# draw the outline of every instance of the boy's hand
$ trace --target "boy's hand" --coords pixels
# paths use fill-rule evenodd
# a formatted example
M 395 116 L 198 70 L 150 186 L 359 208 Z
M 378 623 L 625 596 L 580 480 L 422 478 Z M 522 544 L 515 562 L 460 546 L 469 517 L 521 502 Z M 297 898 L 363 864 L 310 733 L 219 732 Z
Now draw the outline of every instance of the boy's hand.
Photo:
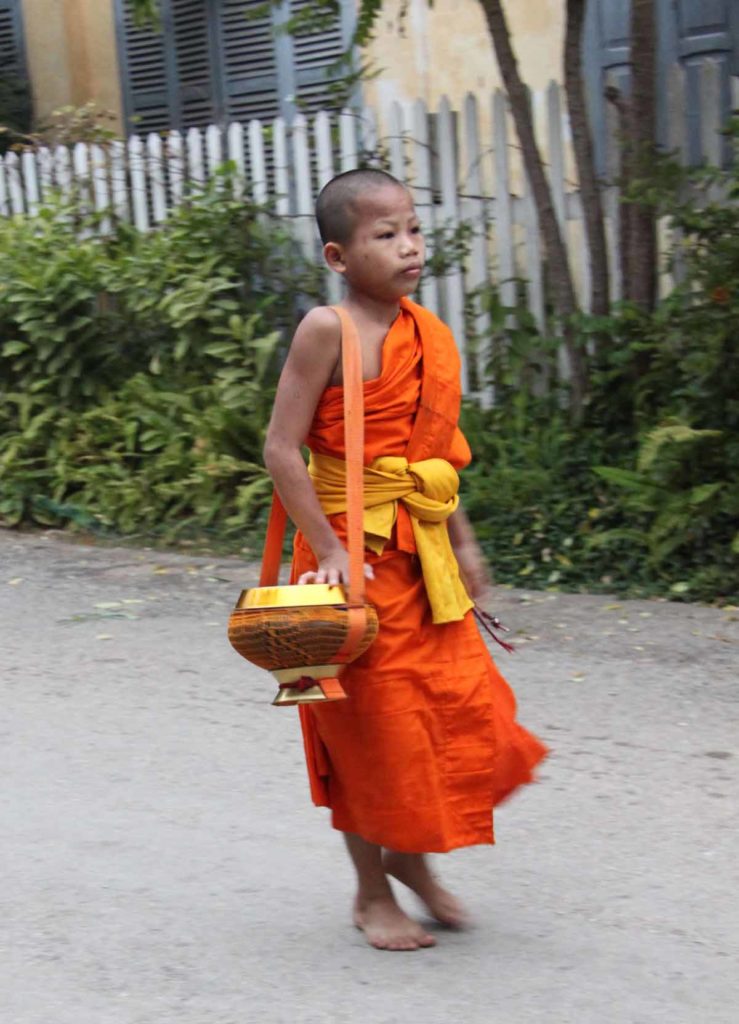
M 471 541 L 454 547 L 454 551 L 458 564 L 462 580 L 471 598 L 475 601 L 482 597 L 491 584 L 491 577 L 488 567 L 481 550 L 476 541 Z
M 322 584 L 336 585 L 349 582 L 349 560 L 348 553 L 345 548 L 340 548 L 319 560 L 317 570 L 302 573 L 298 580 L 298 584 Z M 364 564 L 364 575 L 366 579 L 374 579 L 374 572 L 370 564 Z

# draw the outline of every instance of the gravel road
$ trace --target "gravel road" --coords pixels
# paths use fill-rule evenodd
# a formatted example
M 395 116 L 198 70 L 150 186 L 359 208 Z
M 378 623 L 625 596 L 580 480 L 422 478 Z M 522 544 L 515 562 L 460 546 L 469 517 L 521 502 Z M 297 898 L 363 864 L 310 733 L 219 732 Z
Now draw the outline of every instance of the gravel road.
M 147 550 L 76 545 L 56 534 L 0 533 L 0 628 L 3 640 L 0 762 L 2 767 L 0 905 L 0 1020 L 5 1024 L 465 1024 L 735 1024 L 739 1019 L 739 813 L 739 610 L 496 589 L 491 607 L 510 625 L 519 650 L 497 660 L 518 693 L 521 719 L 553 748 L 539 783 L 519 795 L 496 814 L 497 846 L 456 852 L 436 863 L 473 909 L 477 926 L 465 933 L 439 932 L 437 948 L 407 955 L 371 951 L 348 922 L 352 880 L 338 836 L 309 801 L 295 712 L 270 707 L 273 682 L 236 656 L 225 641 L 225 621 L 239 589 L 255 582 L 255 567 L 229 558 L 199 558 Z

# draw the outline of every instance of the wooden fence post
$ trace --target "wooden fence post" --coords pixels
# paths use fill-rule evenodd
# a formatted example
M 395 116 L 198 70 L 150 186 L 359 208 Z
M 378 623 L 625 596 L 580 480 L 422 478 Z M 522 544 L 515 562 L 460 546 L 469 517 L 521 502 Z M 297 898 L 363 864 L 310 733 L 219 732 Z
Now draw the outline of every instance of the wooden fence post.
M 29 150 L 24 150 L 21 156 L 22 179 L 26 198 L 26 209 L 29 216 L 34 216 L 38 213 L 39 199 L 40 199 L 35 154 Z
M 90 147 L 92 167 L 92 176 L 94 207 L 96 212 L 100 214 L 100 224 L 99 229 L 102 234 L 108 234 L 111 229 L 109 185 L 108 178 L 108 163 L 106 151 L 102 145 L 94 144 Z
M 145 231 L 149 230 L 149 219 L 143 145 L 140 136 L 134 135 L 129 139 L 128 148 L 128 156 L 131 187 L 131 198 L 134 223 L 138 230 Z
M 261 120 L 255 119 L 249 122 L 248 130 L 249 150 L 249 161 L 253 202 L 260 206 L 266 205 L 268 198 L 268 180 L 264 144 L 264 138 Z M 242 168 L 243 166 L 243 148 L 242 150 Z
M 477 100 L 473 93 L 467 93 L 463 105 L 463 118 L 466 161 L 466 172 L 460 185 L 465 194 L 461 201 L 461 215 L 472 231 L 469 265 L 466 281 L 472 291 L 480 292 L 489 280 L 487 224 L 488 220 L 481 169 L 482 161 L 479 132 L 479 113 Z M 490 316 L 481 303 L 482 296 L 478 293 L 474 324 L 476 347 L 476 390 L 483 405 L 490 406 L 494 397 L 490 387 L 486 384 L 488 362 L 490 357 Z
M 241 122 L 233 122 L 228 126 L 226 139 L 227 155 L 229 161 L 234 164 L 233 191 L 235 198 L 241 198 L 244 192 L 246 177 L 246 164 L 244 142 L 244 129 Z M 249 129 L 249 141 L 250 154 L 253 149 L 251 138 L 251 123 Z M 261 124 L 260 126 L 260 142 L 261 140 Z M 254 143 L 258 148 L 259 142 Z M 255 177 L 253 171 L 251 176 Z
M 427 107 L 422 100 L 416 100 L 412 110 L 412 165 L 415 169 L 410 176 L 410 182 L 418 215 L 430 255 L 433 247 L 432 236 L 435 226 L 435 213 L 431 177 L 431 153 L 429 139 L 429 127 Z M 438 280 L 433 277 L 427 277 L 422 280 L 420 295 L 421 300 L 425 306 L 438 315 L 440 305 Z
M 152 220 L 156 224 L 162 223 L 166 219 L 167 213 L 167 205 L 162 156 L 162 140 L 160 135 L 152 132 L 147 138 L 147 168 L 150 186 Z
M 174 131 L 169 133 L 167 141 L 167 149 L 169 165 L 169 181 L 172 206 L 177 207 L 182 203 L 185 183 L 185 165 L 183 139 L 179 131 Z
M 513 252 L 513 209 L 512 205 L 509 166 L 507 112 L 507 101 L 504 93 L 499 88 L 493 95 L 493 152 L 495 179 L 495 243 L 497 255 L 498 287 L 501 304 L 507 307 L 514 307 L 516 302 L 515 266 Z
M 441 97 L 438 113 L 438 126 L 439 164 L 441 191 L 441 214 L 444 227 L 452 231 L 459 226 L 458 192 L 456 159 L 457 149 L 451 110 L 448 97 Z M 461 269 L 452 269 L 444 276 L 446 320 L 456 339 L 462 364 L 461 375 L 463 392 L 468 392 L 468 362 L 465 342 L 464 319 L 464 283 Z

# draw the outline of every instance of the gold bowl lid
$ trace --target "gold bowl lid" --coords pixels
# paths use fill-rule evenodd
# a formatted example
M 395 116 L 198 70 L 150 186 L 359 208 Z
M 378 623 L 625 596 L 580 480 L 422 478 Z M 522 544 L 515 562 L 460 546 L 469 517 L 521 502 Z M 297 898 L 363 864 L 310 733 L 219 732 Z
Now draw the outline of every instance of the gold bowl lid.
M 343 585 L 313 584 L 302 585 L 282 585 L 252 588 L 242 591 L 236 604 L 236 610 L 255 608 L 273 608 L 328 605 L 346 605 L 346 595 Z

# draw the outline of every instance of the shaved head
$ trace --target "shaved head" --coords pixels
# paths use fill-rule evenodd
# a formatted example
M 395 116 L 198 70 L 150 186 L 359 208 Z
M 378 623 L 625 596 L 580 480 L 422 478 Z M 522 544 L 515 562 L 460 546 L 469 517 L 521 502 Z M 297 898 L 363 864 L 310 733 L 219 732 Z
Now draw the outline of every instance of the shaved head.
M 362 199 L 370 191 L 389 186 L 405 189 L 404 185 L 389 173 L 376 169 L 360 169 L 345 172 L 334 177 L 321 190 L 316 203 L 316 215 L 321 239 L 324 245 L 330 242 L 345 245 L 350 241 L 356 223 L 359 205 Z

